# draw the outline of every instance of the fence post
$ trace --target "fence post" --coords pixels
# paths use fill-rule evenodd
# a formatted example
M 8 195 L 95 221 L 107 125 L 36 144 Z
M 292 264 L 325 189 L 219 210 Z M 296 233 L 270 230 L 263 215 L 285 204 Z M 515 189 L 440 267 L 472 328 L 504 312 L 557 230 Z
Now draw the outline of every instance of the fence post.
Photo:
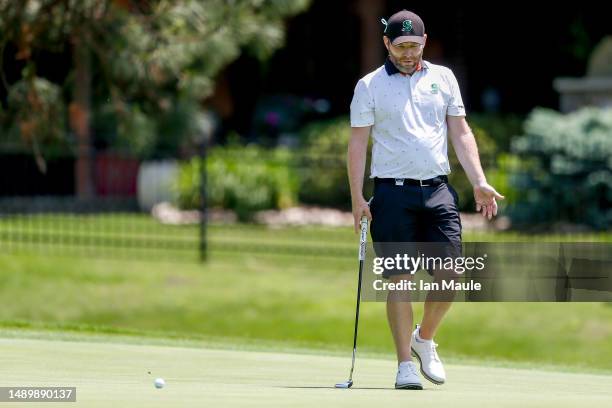
M 200 209 L 201 216 L 200 225 L 200 243 L 199 247 L 200 253 L 200 260 L 204 263 L 207 259 L 207 193 L 207 169 L 206 171 L 207 142 L 206 137 L 201 143 L 200 160 L 200 196 L 201 194 Z

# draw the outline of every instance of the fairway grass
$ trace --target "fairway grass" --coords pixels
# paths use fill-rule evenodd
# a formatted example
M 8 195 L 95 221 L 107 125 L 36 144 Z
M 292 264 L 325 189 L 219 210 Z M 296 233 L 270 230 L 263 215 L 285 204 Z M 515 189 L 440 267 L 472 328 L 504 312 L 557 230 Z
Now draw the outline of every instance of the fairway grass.
M 352 341 L 355 307 L 356 261 L 352 259 L 286 257 L 238 254 L 216 254 L 205 264 L 161 262 L 139 262 L 77 257 L 44 256 L 39 254 L 0 255 L 0 295 L 4 301 L 0 313 L 0 327 L 46 329 L 56 326 L 59 330 L 113 332 L 157 333 L 185 338 L 216 337 L 249 342 L 266 341 L 313 349 L 345 351 Z M 571 366 L 579 370 L 612 370 L 612 306 L 604 303 L 455 303 L 436 336 L 441 355 L 448 357 Z M 393 344 L 386 321 L 384 303 L 364 302 L 361 307 L 359 341 L 360 349 L 386 355 L 393 353 Z M 415 322 L 420 320 L 423 312 L 422 303 L 415 303 Z
M 350 352 L 344 356 L 332 355 L 315 350 L 302 353 L 231 349 L 231 343 L 219 348 L 167 339 L 162 343 L 143 338 L 101 335 L 74 334 L 63 332 L 38 332 L 1 329 L 0 337 L 3 362 L 0 366 L 0 386 L 73 386 L 77 388 L 77 403 L 53 404 L 53 406 L 114 407 L 208 406 L 217 407 L 370 407 L 374 406 L 397 407 L 401 406 L 438 407 L 451 406 L 455 408 L 481 406 L 510 407 L 608 407 L 612 405 L 611 375 L 501 367 L 475 363 L 465 364 L 447 363 L 448 383 L 439 387 L 424 381 L 425 391 L 394 390 L 395 363 L 392 359 L 358 355 L 353 388 L 348 390 L 333 389 L 334 383 L 346 380 L 350 364 Z M 153 382 L 156 377 L 163 377 L 168 385 L 162 390 L 154 389 Z M 47 407 L 47 403 L 27 405 Z

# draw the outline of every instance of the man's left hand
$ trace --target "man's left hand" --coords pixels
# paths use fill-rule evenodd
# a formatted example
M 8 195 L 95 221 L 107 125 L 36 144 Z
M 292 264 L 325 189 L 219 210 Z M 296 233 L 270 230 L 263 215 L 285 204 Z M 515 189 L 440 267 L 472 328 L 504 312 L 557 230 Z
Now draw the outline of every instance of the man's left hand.
M 481 212 L 483 216 L 488 218 L 490 220 L 492 217 L 497 215 L 498 206 L 496 200 L 496 199 L 503 200 L 505 197 L 498 193 L 492 186 L 485 182 L 479 185 L 474 186 L 473 188 L 476 205 L 476 211 Z

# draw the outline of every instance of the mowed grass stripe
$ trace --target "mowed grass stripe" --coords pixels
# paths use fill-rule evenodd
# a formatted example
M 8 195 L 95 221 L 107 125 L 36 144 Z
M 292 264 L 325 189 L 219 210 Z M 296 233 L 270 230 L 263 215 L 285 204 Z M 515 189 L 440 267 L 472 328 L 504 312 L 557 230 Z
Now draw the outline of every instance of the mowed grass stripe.
M 511 407 L 609 407 L 612 402 L 610 384 L 612 376 L 491 367 L 486 365 L 447 365 L 448 383 L 439 387 L 424 381 L 425 391 L 393 390 L 395 362 L 388 359 L 358 358 L 354 379 L 354 388 L 347 390 L 334 389 L 332 384 L 346 379 L 351 358 L 325 355 L 243 351 L 171 346 L 133 345 L 112 342 L 100 343 L 10 338 L 0 340 L 5 362 L 0 367 L 3 386 L 77 386 L 77 404 L 57 404 L 53 406 L 121 407 L 202 406 L 245 407 L 318 406 L 351 407 L 401 407 L 410 406 L 429 407 L 452 406 L 456 408 L 480 406 Z M 167 386 L 160 390 L 154 388 L 153 380 L 157 377 L 165 378 Z

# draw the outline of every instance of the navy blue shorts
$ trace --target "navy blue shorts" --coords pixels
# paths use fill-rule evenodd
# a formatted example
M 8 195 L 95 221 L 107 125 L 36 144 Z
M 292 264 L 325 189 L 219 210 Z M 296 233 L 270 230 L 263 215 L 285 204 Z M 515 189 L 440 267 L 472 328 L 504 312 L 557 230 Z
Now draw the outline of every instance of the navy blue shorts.
M 446 177 L 442 176 L 443 182 L 433 186 L 424 186 L 407 184 L 399 186 L 394 183 L 375 182 L 374 194 L 370 203 L 372 218 L 370 230 L 376 255 L 380 257 L 394 256 L 387 251 L 395 244 L 440 243 L 444 245 L 427 245 L 437 247 L 440 253 L 434 255 L 461 256 L 461 235 L 462 229 L 458 206 L 458 195 L 452 186 L 446 182 Z M 390 275 L 403 273 L 399 271 L 385 271 L 382 276 L 387 279 Z

